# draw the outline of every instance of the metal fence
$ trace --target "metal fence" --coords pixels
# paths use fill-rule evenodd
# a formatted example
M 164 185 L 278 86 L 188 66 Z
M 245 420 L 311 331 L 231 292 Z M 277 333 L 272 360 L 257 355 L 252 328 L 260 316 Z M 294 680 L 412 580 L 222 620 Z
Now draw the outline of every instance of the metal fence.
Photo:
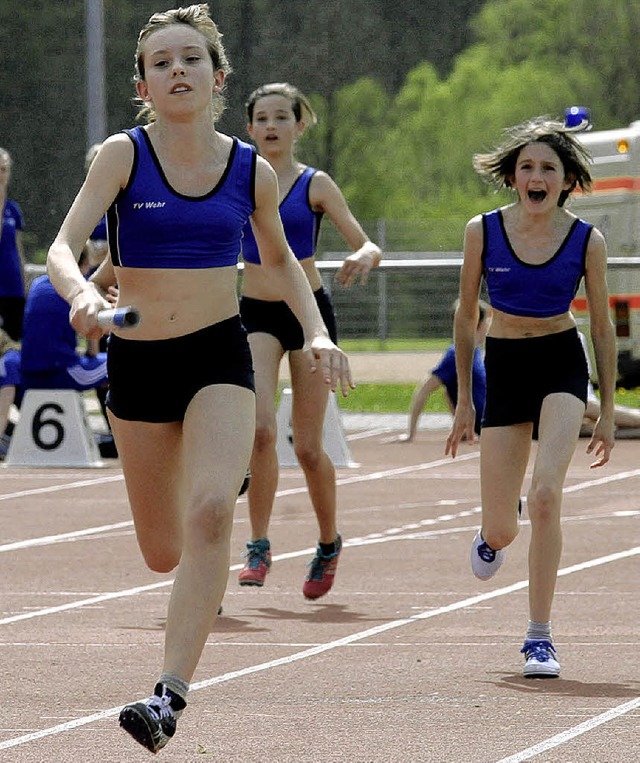
M 450 338 L 452 334 L 452 307 L 458 293 L 459 276 L 462 260 L 460 252 L 426 253 L 394 253 L 408 256 L 398 259 L 386 255 L 379 267 L 371 271 L 367 285 L 355 284 L 347 289 L 335 282 L 334 277 L 348 253 L 328 252 L 329 259 L 317 261 L 325 285 L 332 297 L 337 315 L 339 336 L 344 339 L 373 339 L 382 342 L 389 339 L 431 339 Z M 609 280 L 611 293 L 618 293 L 623 285 L 625 293 L 640 294 L 640 258 L 609 258 Z M 43 266 L 29 265 L 30 275 L 45 271 Z

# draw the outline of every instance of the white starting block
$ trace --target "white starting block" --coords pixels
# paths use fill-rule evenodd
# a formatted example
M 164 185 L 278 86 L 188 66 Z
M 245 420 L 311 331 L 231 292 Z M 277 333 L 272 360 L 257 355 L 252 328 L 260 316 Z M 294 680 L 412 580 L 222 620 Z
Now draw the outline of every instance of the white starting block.
M 325 417 L 323 432 L 323 444 L 325 450 L 335 466 L 342 467 L 352 467 L 357 465 L 353 461 L 349 447 L 343 429 L 340 412 L 334 393 L 330 391 Z M 292 401 L 292 392 L 291 388 L 284 388 L 281 394 L 276 416 L 277 434 L 276 448 L 279 465 L 283 467 L 295 467 L 299 466 L 294 449 L 291 421 Z
M 103 466 L 93 432 L 90 426 L 82 394 L 73 390 L 31 390 L 26 391 L 20 410 L 20 415 L 14 431 L 4 464 L 8 466 L 51 467 L 99 467 Z

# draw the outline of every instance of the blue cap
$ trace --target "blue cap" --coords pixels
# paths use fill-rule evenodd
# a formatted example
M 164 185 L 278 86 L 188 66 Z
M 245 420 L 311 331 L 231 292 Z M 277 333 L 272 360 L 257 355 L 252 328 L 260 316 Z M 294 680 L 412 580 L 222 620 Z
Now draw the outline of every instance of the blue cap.
M 580 130 L 590 129 L 590 109 L 586 107 L 577 106 L 573 106 L 565 110 L 565 127 Z

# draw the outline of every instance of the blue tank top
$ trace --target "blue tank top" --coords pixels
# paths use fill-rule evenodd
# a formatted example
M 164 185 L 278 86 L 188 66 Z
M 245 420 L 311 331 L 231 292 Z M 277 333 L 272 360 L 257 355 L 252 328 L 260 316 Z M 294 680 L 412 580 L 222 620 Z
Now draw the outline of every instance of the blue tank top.
M 21 262 L 17 245 L 17 232 L 24 230 L 24 222 L 21 210 L 18 204 L 10 199 L 6 199 L 1 222 L 2 228 L 2 234 L 0 238 L 0 296 L 7 297 L 23 297 L 25 293 Z
M 128 184 L 118 195 L 107 213 L 108 240 L 113 264 L 120 267 L 199 269 L 236 265 L 241 249 L 242 232 L 255 207 L 255 176 L 256 154 L 252 146 L 234 138 L 226 169 L 215 187 L 204 196 L 192 197 L 178 193 L 169 185 L 147 133 L 141 126 L 125 131 L 134 144 L 134 160 Z
M 280 204 L 279 210 L 286 237 L 290 247 L 298 260 L 304 260 L 314 256 L 323 212 L 314 212 L 311 207 L 309 196 L 310 181 L 317 170 L 308 166 L 297 178 L 286 196 Z M 242 254 L 245 261 L 254 264 L 260 264 L 259 252 L 251 226 L 249 223 L 245 227 L 242 245 Z
M 40 275 L 32 282 L 27 297 L 24 316 L 21 350 L 22 369 L 23 373 L 52 371 L 68 367 L 77 363 L 76 347 L 77 339 L 76 334 L 69 322 L 69 305 L 56 291 L 47 275 Z
M 556 253 L 547 261 L 539 265 L 528 264 L 518 258 L 508 239 L 501 210 L 497 209 L 482 216 L 484 239 L 482 258 L 484 275 L 491 305 L 508 314 L 531 317 L 551 317 L 568 311 L 585 271 L 586 252 L 592 226 L 580 219 L 575 220 L 568 234 Z

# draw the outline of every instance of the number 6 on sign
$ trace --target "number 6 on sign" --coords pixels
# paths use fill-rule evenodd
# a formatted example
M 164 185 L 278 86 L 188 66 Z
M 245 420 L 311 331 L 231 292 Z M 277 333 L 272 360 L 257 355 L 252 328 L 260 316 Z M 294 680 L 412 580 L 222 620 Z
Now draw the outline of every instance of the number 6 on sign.
M 20 411 L 20 417 L 15 429 L 5 461 L 5 466 L 56 467 L 95 467 L 103 465 L 95 439 L 89 423 L 82 395 L 74 390 L 27 390 Z
M 51 410 L 64 418 L 65 410 L 57 403 L 45 403 L 37 408 L 32 420 L 31 432 L 34 444 L 39 448 L 46 450 L 54 450 L 62 445 L 65 436 L 65 432 L 63 424 L 60 418 L 55 418 L 49 414 Z

